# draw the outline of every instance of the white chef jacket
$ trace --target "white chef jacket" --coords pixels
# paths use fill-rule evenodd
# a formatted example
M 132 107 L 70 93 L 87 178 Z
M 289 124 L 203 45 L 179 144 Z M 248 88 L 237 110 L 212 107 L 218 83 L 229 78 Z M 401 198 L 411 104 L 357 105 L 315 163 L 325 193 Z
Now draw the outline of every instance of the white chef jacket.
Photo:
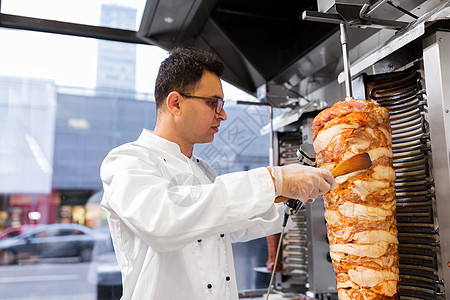
M 100 171 L 104 189 L 104 194 L 101 205 L 105 209 L 123 282 L 123 299 L 179 300 L 238 299 L 238 295 L 231 242 L 249 240 L 280 232 L 283 215 L 283 205 L 274 203 L 275 194 L 273 182 L 268 170 L 263 168 L 217 176 L 210 165 L 196 157 L 189 158 L 182 154 L 178 145 L 162 138 L 145 129 L 137 140 L 113 149 L 104 160 Z

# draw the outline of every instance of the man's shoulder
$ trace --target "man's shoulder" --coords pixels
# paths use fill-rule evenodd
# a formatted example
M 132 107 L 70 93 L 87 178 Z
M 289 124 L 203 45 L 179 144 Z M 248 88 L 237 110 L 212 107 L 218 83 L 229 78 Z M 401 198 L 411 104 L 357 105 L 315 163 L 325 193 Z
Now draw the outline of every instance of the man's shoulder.
M 124 155 L 129 154 L 135 152 L 141 152 L 145 149 L 141 149 L 143 148 L 137 144 L 137 141 L 134 141 L 126 143 L 117 146 L 109 151 L 108 156 L 113 155 Z
M 136 157 L 147 158 L 151 159 L 153 157 L 157 157 L 166 152 L 166 151 L 157 145 L 153 145 L 146 143 L 142 143 L 138 138 L 138 140 L 126 143 L 118 146 L 114 148 L 108 153 L 107 157 L 115 156 L 113 157 L 122 156 L 131 156 Z
M 158 151 L 153 151 L 146 146 L 141 145 L 136 141 L 126 143 L 118 146 L 112 149 L 106 156 L 103 161 L 101 165 L 101 172 L 110 173 L 118 173 L 118 172 L 130 169 L 139 169 L 158 168 L 158 159 L 159 155 Z

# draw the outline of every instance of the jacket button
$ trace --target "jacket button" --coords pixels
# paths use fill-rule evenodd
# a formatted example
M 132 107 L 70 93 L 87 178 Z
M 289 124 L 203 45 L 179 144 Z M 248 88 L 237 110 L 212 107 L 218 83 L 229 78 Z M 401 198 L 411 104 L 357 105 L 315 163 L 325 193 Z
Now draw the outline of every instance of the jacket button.
M 209 289 L 211 289 L 212 288 L 212 284 L 208 284 L 207 287 Z
M 226 276 L 226 281 L 230 281 L 230 277 L 228 276 Z
M 202 242 L 202 239 L 200 239 L 196 241 L 200 242 L 198 243 Z
M 220 237 L 224 237 L 224 234 L 220 234 Z

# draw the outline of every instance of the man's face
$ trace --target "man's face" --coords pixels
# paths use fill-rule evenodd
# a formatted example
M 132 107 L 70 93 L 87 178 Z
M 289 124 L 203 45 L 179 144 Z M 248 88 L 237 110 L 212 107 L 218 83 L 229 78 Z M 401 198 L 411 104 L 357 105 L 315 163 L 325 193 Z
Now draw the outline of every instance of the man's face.
M 205 143 L 213 141 L 215 132 L 216 134 L 219 130 L 220 122 L 226 120 L 227 116 L 224 109 L 218 114 L 215 111 L 215 106 L 214 102 L 194 97 L 183 97 L 183 113 L 181 117 L 182 127 L 186 141 L 193 144 L 198 143 Z M 198 85 L 193 91 L 188 94 L 191 96 L 195 96 L 215 98 L 219 98 L 223 99 L 224 96 L 221 82 L 218 76 L 211 72 L 205 71 Z

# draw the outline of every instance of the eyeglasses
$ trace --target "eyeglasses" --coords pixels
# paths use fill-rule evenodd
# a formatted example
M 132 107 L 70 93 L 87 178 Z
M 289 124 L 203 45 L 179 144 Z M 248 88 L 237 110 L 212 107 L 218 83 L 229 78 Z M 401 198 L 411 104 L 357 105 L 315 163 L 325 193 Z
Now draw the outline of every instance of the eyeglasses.
M 211 106 L 215 108 L 215 111 L 218 115 L 222 111 L 225 101 L 222 99 L 218 97 L 205 97 L 201 96 L 189 95 L 183 93 L 179 93 L 182 97 L 189 98 L 195 98 L 207 101 L 209 101 Z

